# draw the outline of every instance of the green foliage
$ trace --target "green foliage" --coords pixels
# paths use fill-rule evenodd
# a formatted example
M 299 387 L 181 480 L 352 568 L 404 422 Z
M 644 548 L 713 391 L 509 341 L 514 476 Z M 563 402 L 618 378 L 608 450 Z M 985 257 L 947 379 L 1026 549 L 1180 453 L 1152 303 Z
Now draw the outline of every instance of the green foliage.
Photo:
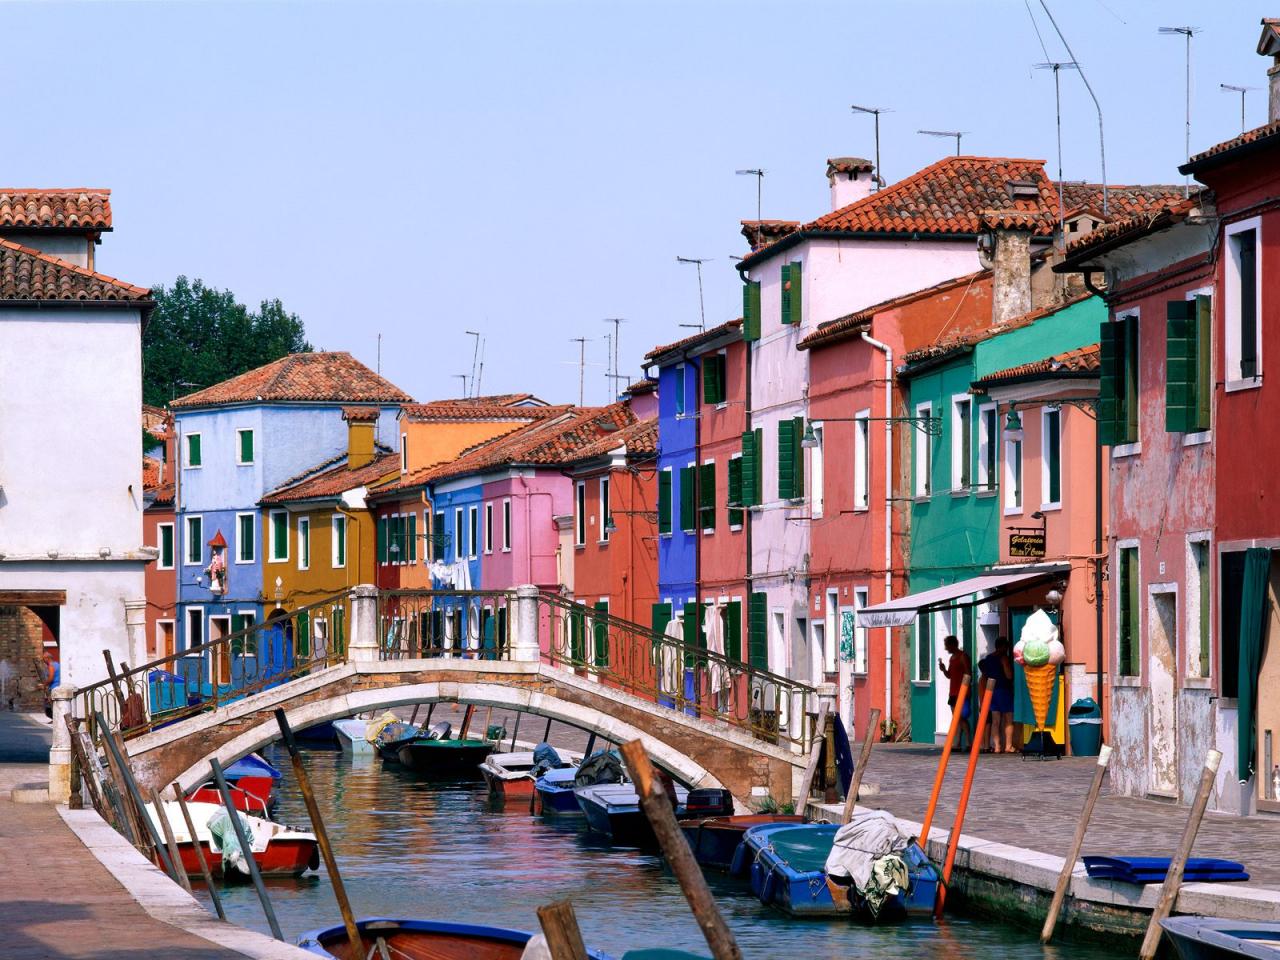
M 238 302 L 232 292 L 205 286 L 201 280 L 190 281 L 182 275 L 170 287 L 158 286 L 152 290 L 156 304 L 143 337 L 144 402 L 161 407 L 177 397 L 211 385 L 270 362 L 290 353 L 311 351 L 301 320 L 284 308 L 280 300 L 264 300 L 255 312 Z
M 795 804 L 789 801 L 784 804 L 779 804 L 777 800 L 771 796 L 767 796 L 760 801 L 757 809 L 757 813 L 775 815 L 794 815 L 795 811 Z

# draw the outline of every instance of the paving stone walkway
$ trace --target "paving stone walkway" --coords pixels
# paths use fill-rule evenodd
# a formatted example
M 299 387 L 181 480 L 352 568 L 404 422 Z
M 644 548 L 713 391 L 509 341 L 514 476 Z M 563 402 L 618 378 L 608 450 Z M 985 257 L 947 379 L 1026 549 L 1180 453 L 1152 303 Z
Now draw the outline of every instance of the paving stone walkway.
M 963 830 L 966 834 L 1060 856 L 1066 853 L 1097 762 L 1089 758 L 1070 758 L 1049 762 L 1023 761 L 1020 756 L 981 755 Z M 1172 856 L 1187 822 L 1188 807 L 1159 801 L 1113 796 L 1106 784 L 1095 808 L 1082 855 Z M 1280 817 L 1264 815 L 1246 818 L 1206 813 L 1192 855 L 1218 857 L 1243 861 L 1251 876 L 1250 884 L 1280 890 Z M 876 745 L 863 782 L 879 784 L 881 793 L 865 802 L 916 822 L 922 820 L 936 773 L 941 748 L 928 745 Z M 933 826 L 951 829 L 969 754 L 956 754 L 951 759 Z

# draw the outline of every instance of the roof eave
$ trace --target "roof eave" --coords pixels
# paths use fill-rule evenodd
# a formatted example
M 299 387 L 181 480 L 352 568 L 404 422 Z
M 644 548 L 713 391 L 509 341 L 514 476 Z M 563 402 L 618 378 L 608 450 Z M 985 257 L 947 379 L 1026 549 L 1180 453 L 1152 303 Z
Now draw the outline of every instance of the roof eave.
M 697 342 L 675 349 L 663 351 L 662 353 L 647 355 L 643 367 L 664 366 L 692 356 L 700 355 L 742 340 L 742 331 L 740 326 L 725 331 L 702 342 Z
M 747 255 L 735 267 L 741 272 L 806 240 L 817 239 L 895 239 L 919 240 L 926 239 L 975 241 L 982 235 L 978 232 L 943 232 L 912 230 L 889 231 L 809 230 L 798 230 L 768 246 Z M 1032 235 L 1032 243 L 1047 243 L 1053 241 L 1051 236 Z
M 935 369 L 963 355 L 973 353 L 975 347 L 971 344 L 965 344 L 948 350 L 937 355 L 909 362 L 897 371 L 898 379 L 910 379 Z
M 993 388 L 1036 382 L 1072 380 L 1099 380 L 1099 371 L 1058 371 L 1021 374 L 1002 378 L 996 378 L 976 381 L 971 384 L 972 389 L 982 392 L 986 392 Z
M 1228 163 L 1235 162 L 1263 149 L 1274 149 L 1280 141 L 1280 131 L 1268 135 L 1223 151 L 1191 160 L 1179 166 L 1178 170 L 1185 175 L 1196 175 L 1198 180 L 1200 173 Z

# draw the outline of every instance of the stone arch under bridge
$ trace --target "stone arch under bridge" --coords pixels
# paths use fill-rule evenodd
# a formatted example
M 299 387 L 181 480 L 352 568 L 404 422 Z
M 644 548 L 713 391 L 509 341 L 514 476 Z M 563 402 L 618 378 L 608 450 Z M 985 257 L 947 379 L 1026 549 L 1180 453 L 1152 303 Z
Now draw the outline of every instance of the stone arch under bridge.
M 763 790 L 781 804 L 791 800 L 798 788 L 805 758 L 788 748 L 761 741 L 742 729 L 667 708 L 546 663 L 431 659 L 340 664 L 128 740 L 126 745 L 137 776 L 144 785 L 161 788 L 177 780 L 186 789 L 206 779 L 212 757 L 226 764 L 279 738 L 274 709 L 283 706 L 292 726 L 299 728 L 361 712 L 411 704 L 443 701 L 508 708 L 567 723 L 621 743 L 639 737 L 655 761 L 692 787 L 727 787 L 741 806 Z

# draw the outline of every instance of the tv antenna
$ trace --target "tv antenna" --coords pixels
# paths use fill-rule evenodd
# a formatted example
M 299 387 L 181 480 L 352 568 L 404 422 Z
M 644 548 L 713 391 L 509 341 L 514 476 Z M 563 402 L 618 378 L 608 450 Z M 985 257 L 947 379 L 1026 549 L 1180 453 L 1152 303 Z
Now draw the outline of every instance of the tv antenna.
M 485 350 L 487 343 L 487 338 L 481 338 L 480 343 L 479 363 L 478 370 L 474 383 L 474 393 L 477 398 L 481 395 L 485 354 Z
M 766 171 L 763 169 L 739 169 L 735 171 L 735 175 L 751 175 L 757 177 L 757 221 L 761 220 L 762 181 Z
M 874 116 L 875 160 L 876 167 L 875 174 L 878 190 L 885 184 L 881 171 L 880 148 L 880 113 L 893 112 L 887 108 L 870 107 L 857 105 L 851 105 L 850 109 L 856 113 L 870 114 Z
M 620 339 L 620 325 L 627 321 L 622 318 L 605 318 L 603 322 L 614 324 L 614 331 L 612 335 L 606 335 L 609 339 L 612 356 L 612 372 L 606 374 L 606 378 L 612 388 L 613 381 L 619 378 L 618 360 Z
M 579 407 L 583 406 L 584 402 L 585 366 L 586 366 L 585 353 L 585 344 L 589 338 L 583 337 L 570 338 L 570 342 L 575 342 L 579 343 L 580 347 L 579 370 L 580 374 L 579 397 Z
M 1190 159 L 1191 115 L 1191 40 L 1196 33 L 1200 32 L 1200 28 L 1189 26 L 1165 26 L 1158 28 L 1158 33 L 1166 35 L 1180 35 L 1185 37 L 1185 69 L 1186 73 L 1185 112 L 1185 158 Z M 1184 197 L 1189 196 L 1189 174 L 1185 174 L 1184 179 Z
M 960 156 L 960 146 L 962 137 L 968 131 L 949 131 L 927 130 L 922 129 L 917 131 L 918 134 L 928 135 L 938 137 L 955 138 L 956 144 L 956 156 Z
M 1065 244 L 1063 175 L 1062 152 L 1060 90 L 1059 72 L 1064 69 L 1071 70 L 1078 69 L 1078 65 L 1073 61 L 1051 61 L 1034 64 L 1034 68 L 1042 70 L 1050 68 L 1053 72 L 1055 91 L 1055 107 L 1057 131 L 1058 189 L 1058 208 L 1059 230 L 1061 242 Z
M 451 375 L 455 378 L 461 379 L 462 383 L 463 396 L 465 399 L 468 395 L 467 391 L 468 375 L 465 373 Z
M 467 330 L 465 334 L 475 338 L 473 354 L 473 360 L 470 377 L 470 381 L 473 385 L 476 381 L 476 366 L 479 354 L 481 333 L 475 331 Z M 468 393 L 463 395 L 469 396 Z
M 1221 83 L 1219 88 L 1226 92 L 1240 93 L 1241 132 L 1244 133 L 1246 129 L 1245 108 L 1245 96 L 1247 92 L 1254 91 L 1260 88 L 1253 86 L 1244 86 Z
M 703 294 L 703 289 L 701 267 L 704 262 L 707 262 L 715 258 L 693 258 L 678 256 L 675 259 L 680 263 L 687 264 L 695 264 L 697 271 L 700 311 L 700 320 L 699 329 L 705 331 L 705 308 Z M 681 324 L 692 328 L 692 324 Z

